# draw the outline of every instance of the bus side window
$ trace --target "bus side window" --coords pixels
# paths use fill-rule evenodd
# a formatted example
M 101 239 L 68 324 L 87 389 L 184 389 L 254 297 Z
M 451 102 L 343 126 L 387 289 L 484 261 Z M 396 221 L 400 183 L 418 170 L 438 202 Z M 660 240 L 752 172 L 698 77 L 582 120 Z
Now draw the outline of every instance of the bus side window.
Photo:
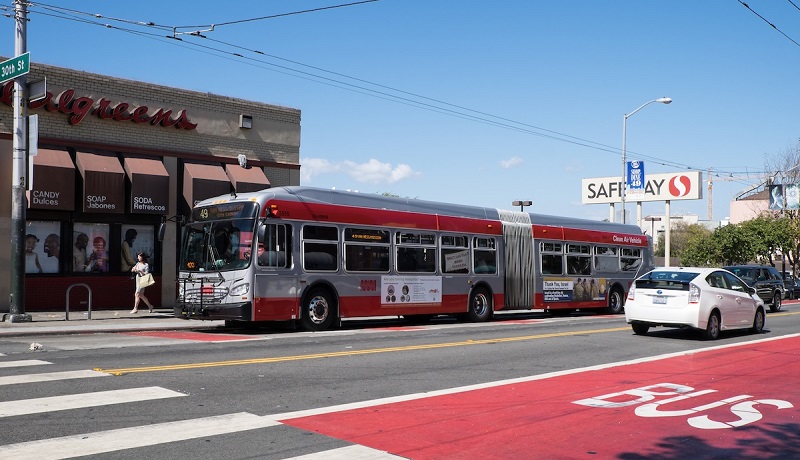
M 474 263 L 473 268 L 473 272 L 477 274 L 495 274 L 497 271 L 497 265 L 495 239 L 491 238 L 483 238 L 475 237 L 473 243 L 473 257 Z
M 591 275 L 591 258 L 589 246 L 587 245 L 567 244 L 567 275 Z
M 283 224 L 267 224 L 265 230 L 263 240 L 259 241 L 257 262 L 259 266 L 279 268 L 290 268 L 292 264 L 291 261 L 291 245 L 292 235 L 291 226 Z
M 441 272 L 451 274 L 455 273 L 464 274 L 468 273 L 468 269 L 470 261 L 470 255 L 468 238 L 465 236 L 458 236 L 444 235 L 440 237 L 440 248 Z
M 303 263 L 304 269 L 310 271 L 336 271 L 338 267 L 339 230 L 335 227 L 311 225 L 305 225 L 302 230 L 303 242 L 302 240 Z
M 595 246 L 595 253 L 594 261 L 595 265 L 595 270 L 599 272 L 608 273 L 618 272 L 619 268 L 617 247 L 601 246 Z
M 541 272 L 545 275 L 563 275 L 563 246 L 561 243 L 541 242 L 539 247 L 541 262 Z
M 642 257 L 641 250 L 637 248 L 621 248 L 620 267 L 621 271 L 636 271 L 642 263 Z

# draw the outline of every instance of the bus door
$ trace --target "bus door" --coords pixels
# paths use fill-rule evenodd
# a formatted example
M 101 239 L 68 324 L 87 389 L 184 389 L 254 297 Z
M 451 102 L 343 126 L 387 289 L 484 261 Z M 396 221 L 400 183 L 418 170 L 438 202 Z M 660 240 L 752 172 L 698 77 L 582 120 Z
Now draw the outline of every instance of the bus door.
M 292 226 L 289 224 L 268 222 L 259 224 L 254 275 L 254 321 L 262 321 L 299 319 L 298 296 L 299 278 L 293 270 L 294 265 L 292 251 Z

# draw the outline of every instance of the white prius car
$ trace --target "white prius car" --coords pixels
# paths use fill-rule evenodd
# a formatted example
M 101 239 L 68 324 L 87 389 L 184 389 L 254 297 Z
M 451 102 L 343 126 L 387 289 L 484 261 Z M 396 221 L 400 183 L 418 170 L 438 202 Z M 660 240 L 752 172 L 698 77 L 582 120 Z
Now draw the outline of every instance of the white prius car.
M 637 335 L 645 335 L 651 327 L 661 326 L 668 327 L 690 327 L 703 331 L 705 338 L 713 340 L 719 337 L 720 331 L 724 330 L 749 328 L 755 333 L 761 332 L 765 323 L 765 309 L 763 300 L 757 295 L 755 290 L 729 271 L 719 268 L 673 267 L 664 267 L 655 269 L 636 279 L 630 289 L 625 306 L 626 321 Z

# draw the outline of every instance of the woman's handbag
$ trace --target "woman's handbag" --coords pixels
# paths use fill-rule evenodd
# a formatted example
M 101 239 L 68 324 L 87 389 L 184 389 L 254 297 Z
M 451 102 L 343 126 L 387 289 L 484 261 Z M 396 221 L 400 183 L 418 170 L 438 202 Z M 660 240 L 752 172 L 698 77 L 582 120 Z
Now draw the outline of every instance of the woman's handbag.
M 137 278 L 137 287 L 142 288 L 155 284 L 155 281 L 152 275 L 153 274 L 148 273 L 144 275 Z

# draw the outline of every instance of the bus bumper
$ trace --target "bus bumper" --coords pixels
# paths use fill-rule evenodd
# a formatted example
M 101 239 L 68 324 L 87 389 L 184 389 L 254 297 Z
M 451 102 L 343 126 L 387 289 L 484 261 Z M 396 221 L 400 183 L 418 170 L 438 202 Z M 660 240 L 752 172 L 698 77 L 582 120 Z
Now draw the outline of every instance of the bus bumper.
M 224 304 L 199 304 L 179 303 L 174 308 L 174 313 L 176 317 L 186 319 L 209 320 L 226 320 L 249 321 L 252 319 L 252 302 L 242 302 L 244 303 Z

